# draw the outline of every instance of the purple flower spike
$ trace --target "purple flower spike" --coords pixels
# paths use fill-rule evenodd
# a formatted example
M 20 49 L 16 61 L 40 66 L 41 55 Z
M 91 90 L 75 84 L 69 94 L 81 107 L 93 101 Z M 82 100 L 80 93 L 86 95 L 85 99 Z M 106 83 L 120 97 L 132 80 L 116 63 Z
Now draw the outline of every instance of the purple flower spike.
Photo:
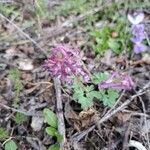
M 111 88 L 119 90 L 131 90 L 134 86 L 134 82 L 133 82 L 131 77 L 127 75 L 121 73 L 115 72 L 110 76 L 110 78 L 105 81 L 104 81 L 100 83 L 99 83 L 98 87 L 99 85 L 99 89 L 104 89 Z
M 143 21 L 144 17 L 144 13 L 138 13 L 140 14 L 135 13 L 132 15 L 128 14 L 128 19 L 132 24 L 132 35 L 135 37 L 131 38 L 131 40 L 134 44 L 133 49 L 134 49 L 134 53 L 136 54 L 140 54 L 139 53 L 147 51 L 148 47 L 142 43 L 144 39 L 145 40 L 147 38 L 145 30 L 145 28 L 144 24 L 140 23 Z
M 59 45 L 57 46 L 51 50 L 51 53 L 48 59 L 46 60 L 44 65 L 42 66 L 49 72 L 50 76 L 59 78 L 62 82 L 69 83 L 71 83 L 73 74 L 74 75 L 76 76 L 80 76 L 87 82 L 89 80 L 89 76 L 83 67 L 82 62 L 81 64 L 81 59 L 79 57 L 80 54 L 78 50 L 72 49 L 66 46 L 62 45 Z
M 137 35 L 138 33 L 138 35 L 144 32 L 145 28 L 144 24 L 139 24 L 137 25 L 133 25 L 132 28 L 132 33 L 133 35 Z
M 134 43 L 139 42 L 141 42 L 146 39 L 146 34 L 144 30 L 145 30 L 145 28 L 144 24 L 139 24 L 137 25 L 133 25 L 132 28 L 132 34 L 134 35 L 134 39 L 133 37 L 132 40 Z
M 145 45 L 141 43 L 136 43 L 134 46 L 134 51 L 136 54 L 140 54 L 139 53 L 147 51 L 148 47 Z

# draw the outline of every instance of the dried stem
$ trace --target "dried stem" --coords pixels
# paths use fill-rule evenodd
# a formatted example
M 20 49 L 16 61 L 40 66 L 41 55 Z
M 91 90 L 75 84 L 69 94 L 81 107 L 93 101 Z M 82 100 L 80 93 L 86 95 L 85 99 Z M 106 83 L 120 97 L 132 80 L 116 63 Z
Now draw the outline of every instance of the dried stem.
M 144 123 L 147 131 L 146 134 L 146 139 L 148 147 L 148 149 L 150 149 L 150 145 L 149 136 L 148 129 L 149 131 L 147 119 L 145 115 L 144 117 L 143 115 L 144 119 Z M 146 110 L 145 105 L 141 97 L 139 95 L 139 99 L 142 105 L 144 115 L 145 114 L 146 115 Z
M 61 83 L 59 79 L 58 78 L 54 78 L 54 82 L 56 97 L 56 101 L 57 99 L 56 103 L 57 111 L 58 125 L 58 129 L 59 133 L 63 136 L 63 140 L 61 144 L 60 143 L 61 149 L 63 149 L 65 141 L 66 141 L 66 132 L 64 119 L 63 108 L 62 102 L 61 91 Z
M 39 113 L 35 112 L 37 113 L 33 112 L 29 112 L 22 110 L 13 108 L 6 105 L 2 103 L 0 103 L 0 107 L 3 107 L 5 109 L 13 111 L 11 112 L 16 112 L 21 113 L 27 116 L 43 116 L 42 113 Z M 42 107 L 44 107 L 48 104 L 44 103 L 43 102 Z

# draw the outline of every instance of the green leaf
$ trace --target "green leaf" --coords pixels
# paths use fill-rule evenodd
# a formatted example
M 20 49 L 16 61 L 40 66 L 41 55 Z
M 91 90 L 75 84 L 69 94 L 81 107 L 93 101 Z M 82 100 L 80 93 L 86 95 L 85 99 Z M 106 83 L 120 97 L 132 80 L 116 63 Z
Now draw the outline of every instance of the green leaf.
M 14 85 L 15 93 L 15 98 L 14 105 L 16 108 L 19 101 L 19 97 L 20 93 L 23 89 L 23 85 L 20 78 L 21 76 L 21 72 L 16 68 L 12 69 L 9 71 L 9 78 L 13 81 Z
M 87 93 L 88 92 L 89 92 L 94 90 L 94 86 L 92 85 L 88 86 L 87 85 L 85 89 Z
M 57 137 L 57 141 L 60 142 L 63 140 L 63 136 L 58 132 L 57 131 L 55 136 Z
M 5 150 L 17 150 L 17 148 L 18 148 L 16 144 L 13 140 L 9 140 L 9 141 L 5 143 Z
M 17 124 L 21 124 L 27 121 L 27 116 L 21 113 L 17 112 L 15 116 L 15 118 L 14 120 Z
M 86 109 L 92 106 L 93 106 L 93 100 L 89 98 L 85 97 L 79 97 L 81 98 L 77 101 L 81 104 L 81 108 Z
M 78 83 L 77 79 L 74 79 L 74 82 L 72 87 L 74 92 L 73 97 L 74 99 L 78 100 L 79 98 L 84 96 L 84 91 L 82 87 L 81 89 L 81 86 L 79 82 Z
M 100 82 L 108 79 L 109 75 L 107 72 L 103 72 L 105 73 L 94 73 L 92 77 L 92 83 L 96 84 L 100 83 Z
M 35 4 L 35 6 L 36 14 L 42 18 L 44 18 L 48 17 L 49 13 L 50 14 L 48 10 L 47 3 L 47 1 L 45 0 L 37 0 Z
M 57 144 L 55 144 L 51 146 L 47 149 L 50 150 L 60 150 L 60 146 Z
M 81 91 L 77 90 L 74 90 L 73 98 L 76 99 L 80 99 L 78 98 L 83 97 L 84 93 L 81 89 Z
M 4 139 L 8 138 L 8 133 L 5 129 L 1 127 L 0 130 L 0 139 Z
M 56 114 L 50 110 L 46 108 L 45 107 L 44 111 L 43 111 L 46 122 L 51 126 L 55 128 L 57 128 L 57 123 L 58 123 Z
M 121 45 L 114 39 L 110 38 L 108 42 L 109 48 L 113 50 L 115 53 L 119 54 L 120 53 L 120 49 L 119 51 Z
M 100 99 L 102 98 L 102 96 L 101 92 L 97 91 L 92 91 L 88 93 L 87 92 L 86 96 L 91 99 L 95 98 Z
M 116 100 L 119 96 L 119 91 L 111 89 L 107 89 L 109 90 L 107 91 L 110 99 L 113 101 L 117 101 Z
M 98 99 L 102 101 L 104 105 L 110 107 L 114 106 L 114 105 L 116 101 L 119 96 L 119 91 L 114 90 L 112 89 L 108 89 L 107 92 L 105 90 L 101 91 L 100 91 L 102 95 L 102 99 Z
M 47 134 L 49 134 L 51 136 L 55 136 L 56 134 L 56 132 L 59 132 L 55 129 L 57 128 L 50 127 L 46 127 L 46 129 L 45 129 Z
M 51 127 L 48 127 L 44 130 L 46 130 L 46 133 L 53 137 L 56 137 L 57 139 L 57 141 L 61 142 L 63 138 L 63 137 L 55 128 Z
M 110 107 L 112 107 L 115 103 L 115 101 L 113 101 L 107 96 L 109 95 L 103 95 L 103 96 L 102 100 L 104 105 Z

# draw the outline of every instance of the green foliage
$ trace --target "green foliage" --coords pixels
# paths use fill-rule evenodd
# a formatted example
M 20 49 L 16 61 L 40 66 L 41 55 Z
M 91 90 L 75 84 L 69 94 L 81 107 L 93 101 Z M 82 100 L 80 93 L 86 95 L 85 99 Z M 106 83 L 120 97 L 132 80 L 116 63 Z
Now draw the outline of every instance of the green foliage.
M 77 102 L 81 104 L 81 108 L 85 109 L 89 107 L 93 106 L 93 99 L 92 101 L 91 97 L 87 97 L 90 96 L 86 94 L 90 92 L 93 90 L 93 86 L 89 86 L 85 87 L 84 85 L 80 85 L 83 83 L 79 83 L 75 78 L 73 86 L 73 93 L 74 91 L 73 97 L 76 101 L 77 99 Z
M 57 10 L 58 12 L 65 16 L 69 15 L 70 13 L 74 13 L 75 14 L 84 12 L 88 7 L 88 5 L 87 0 L 72 0 L 74 1 L 70 0 L 65 0 L 65 2 L 61 5 L 63 6 L 58 7 Z
M 8 137 L 8 133 L 4 128 L 0 127 L 0 139 L 7 139 Z
M 97 0 L 65 0 L 60 4 L 62 5 L 54 6 L 56 7 L 52 8 L 49 10 L 47 6 L 47 1 L 45 0 L 37 0 L 36 5 L 36 14 L 42 18 L 56 19 L 54 18 L 57 16 L 67 16 L 71 14 L 80 14 L 86 11 L 91 8 L 95 5 Z
M 46 108 L 45 108 L 43 112 L 44 113 L 45 121 L 51 126 L 55 128 L 57 128 L 57 123 L 58 125 L 57 118 L 57 117 L 55 113 L 50 110 Z
M 8 132 L 4 128 L 0 127 L 0 140 L 5 140 L 6 142 L 5 142 L 5 147 L 4 147 L 5 150 L 17 150 L 17 146 L 16 143 L 13 140 L 10 140 L 8 139 L 9 138 Z M 8 140 L 7 140 L 8 139 Z
M 94 98 L 99 99 L 103 98 L 102 97 L 101 93 L 99 91 L 95 91 L 94 89 L 94 85 L 87 86 L 81 85 L 81 82 L 78 82 L 76 79 L 74 80 L 73 91 L 74 92 L 73 97 L 76 101 L 77 99 L 77 102 L 81 104 L 81 108 L 84 109 L 86 109 L 92 106 L 93 106 L 93 100 Z
M 105 106 L 111 107 L 114 106 L 114 105 L 116 101 L 119 96 L 119 92 L 117 90 L 109 89 L 107 90 L 100 90 L 101 96 L 102 94 L 102 99 L 101 100 Z
M 21 124 L 27 121 L 27 116 L 21 113 L 17 112 L 15 116 L 15 118 L 14 120 L 17 124 Z
M 111 89 L 108 89 L 104 90 L 99 90 L 99 92 L 101 96 L 102 97 L 96 97 L 98 101 L 99 100 L 102 101 L 105 106 L 112 107 L 115 103 L 117 99 L 119 96 L 119 91 Z M 103 81 L 108 79 L 109 75 L 107 72 L 103 72 L 105 73 L 97 73 L 93 74 L 92 78 L 92 82 L 95 84 L 97 84 Z
M 96 84 L 100 83 L 100 82 L 105 80 L 108 79 L 109 75 L 107 72 L 103 72 L 105 73 L 95 73 L 93 74 L 91 79 L 92 81 L 92 83 Z
M 23 89 L 23 85 L 20 79 L 21 75 L 20 71 L 16 68 L 9 71 L 9 78 L 14 82 L 15 96 L 15 100 L 14 105 L 16 106 L 19 100 L 19 96 L 21 92 Z
M 35 11 L 37 15 L 41 18 L 45 18 L 49 16 L 50 14 L 50 13 L 47 6 L 48 6 L 48 1 L 46 0 L 36 0 L 35 3 Z
M 18 148 L 16 144 L 13 140 L 10 140 L 6 142 L 5 145 L 5 150 L 17 150 L 17 148 Z
M 57 141 L 61 142 L 63 138 L 61 134 L 60 136 L 60 134 L 57 130 L 57 129 L 52 127 L 48 127 L 44 130 L 46 130 L 46 133 L 53 137 L 56 137 L 57 139 Z
M 60 150 L 60 146 L 57 144 L 55 144 L 51 146 L 47 149 L 50 150 Z
M 106 26 L 100 29 L 96 29 L 95 31 L 91 32 L 91 36 L 93 37 L 94 43 L 93 48 L 97 54 L 103 55 L 104 54 L 106 50 L 110 49 L 117 54 L 119 54 L 123 51 L 125 47 L 125 43 L 129 44 L 129 34 L 126 30 L 126 23 L 122 20 L 121 19 L 114 27 L 110 27 Z
M 9 17 L 7 16 L 13 15 L 16 19 L 16 17 L 20 16 L 19 10 L 18 12 L 16 5 L 15 7 L 15 5 L 5 4 L 4 4 L 0 2 L 0 13 L 2 13 L 6 16 Z
M 46 108 L 43 110 L 43 112 L 46 123 L 49 123 L 47 124 L 51 126 L 45 128 L 46 133 L 51 136 L 54 137 L 58 138 L 57 139 L 57 143 L 49 147 L 48 150 L 58 150 L 60 149 L 59 144 L 63 139 L 63 136 L 59 133 L 57 129 L 58 127 L 58 123 L 56 114 L 50 110 Z
M 106 72 L 102 73 L 97 73 L 93 75 L 91 79 L 92 81 L 91 85 L 87 86 L 83 85 L 81 82 L 76 79 L 75 78 L 74 83 L 72 87 L 73 89 L 73 98 L 80 104 L 82 109 L 86 109 L 94 105 L 94 100 L 101 101 L 106 106 L 111 107 L 115 104 L 116 100 L 119 96 L 119 91 L 111 89 L 103 90 L 95 90 L 95 86 L 102 81 L 106 80 L 109 76 L 110 75 Z

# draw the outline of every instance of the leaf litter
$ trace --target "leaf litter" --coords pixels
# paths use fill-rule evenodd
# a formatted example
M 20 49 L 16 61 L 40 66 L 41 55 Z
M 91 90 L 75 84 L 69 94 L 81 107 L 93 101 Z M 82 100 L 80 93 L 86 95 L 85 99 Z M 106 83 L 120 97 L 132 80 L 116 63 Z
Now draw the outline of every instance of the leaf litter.
M 0 81 L 0 127 L 5 129 L 1 135 L 8 132 L 8 137 L 13 137 L 13 141 L 9 141 L 9 143 L 13 143 L 14 148 L 28 150 L 32 149 L 43 150 L 47 149 L 49 146 L 55 144 L 56 140 L 47 135 L 44 130 L 43 115 L 42 116 L 43 109 L 47 107 L 56 112 L 57 112 L 55 105 L 56 98 L 54 90 L 53 82 L 50 76 L 43 70 L 42 66 L 46 58 L 42 51 L 39 50 L 33 42 L 25 38 L 13 25 L 1 18 L 0 19 L 1 24 L 0 27 Z M 77 13 L 72 12 L 67 16 L 57 15 L 54 19 L 44 18 L 38 18 L 35 12 L 30 10 L 31 4 L 24 1 L 21 3 L 14 1 L 14 3 L 9 6 L 16 6 L 14 12 L 6 13 L 0 11 L 2 13 L 16 24 L 26 33 L 30 35 L 45 52 L 49 54 L 51 48 L 55 46 L 58 43 L 63 43 L 72 45 L 74 47 L 79 47 L 82 49 L 85 56 L 84 61 L 91 72 L 108 71 L 124 71 L 131 74 L 136 85 L 135 91 L 125 93 L 117 105 L 121 105 L 131 96 L 135 94 L 138 89 L 142 89 L 143 86 L 150 81 L 150 69 L 149 62 L 150 54 L 146 53 L 141 55 L 136 55 L 126 50 L 118 55 L 114 54 L 109 48 L 103 56 L 95 55 L 91 46 L 91 41 L 88 31 L 94 28 L 102 28 L 103 24 L 111 26 L 113 21 L 111 13 L 107 12 L 105 18 L 101 18 L 101 22 L 97 17 L 94 21 L 89 21 L 89 25 L 85 26 L 86 19 L 76 23 L 69 27 L 59 28 L 64 22 L 78 17 L 78 15 L 84 13 L 84 7 L 82 11 Z M 79 140 L 74 148 L 77 147 L 81 149 L 102 149 L 120 150 L 128 148 L 127 144 L 133 144 L 133 141 L 128 141 L 131 139 L 140 143 L 148 149 L 148 145 L 147 136 L 150 132 L 149 125 L 150 104 L 149 100 L 150 98 L 149 91 L 138 97 L 127 107 L 116 114 L 103 124 L 98 125 L 98 120 L 104 116 L 109 109 L 100 102 L 95 101 L 94 106 L 86 110 L 82 110 L 80 105 L 76 102 L 72 100 L 71 94 L 67 90 L 68 93 L 63 92 L 62 98 L 63 100 L 66 131 L 66 136 L 68 140 L 69 149 L 76 144 L 71 145 L 71 137 L 78 135 L 76 134 L 82 135 L 83 131 L 90 129 L 93 125 L 97 125 L 93 130 L 89 132 Z M 17 106 L 13 105 L 15 100 L 15 85 L 9 78 L 9 71 L 18 67 L 21 76 L 19 77 L 23 87 L 18 96 Z M 17 112 L 13 110 L 18 110 L 26 115 L 28 119 L 23 124 L 18 124 L 13 120 Z M 49 5 L 52 9 L 58 6 L 61 6 L 63 2 L 59 1 L 56 2 L 52 1 L 48 1 Z M 143 9 L 146 15 L 146 22 L 149 21 L 149 15 L 148 10 L 145 6 Z M 147 33 L 149 33 L 150 25 L 146 23 L 145 29 Z M 142 107 L 139 98 L 143 101 L 145 108 Z M 148 128 L 144 120 L 145 115 L 147 120 Z M 113 39 L 117 36 L 113 31 Z M 2 143 L 5 141 L 1 140 L 0 144 L 2 149 Z M 128 8 L 133 11 L 137 9 L 134 8 Z M 14 109 L 10 110 L 7 106 Z M 34 23 L 38 21 L 38 25 Z M 97 7 L 98 3 L 94 6 Z

